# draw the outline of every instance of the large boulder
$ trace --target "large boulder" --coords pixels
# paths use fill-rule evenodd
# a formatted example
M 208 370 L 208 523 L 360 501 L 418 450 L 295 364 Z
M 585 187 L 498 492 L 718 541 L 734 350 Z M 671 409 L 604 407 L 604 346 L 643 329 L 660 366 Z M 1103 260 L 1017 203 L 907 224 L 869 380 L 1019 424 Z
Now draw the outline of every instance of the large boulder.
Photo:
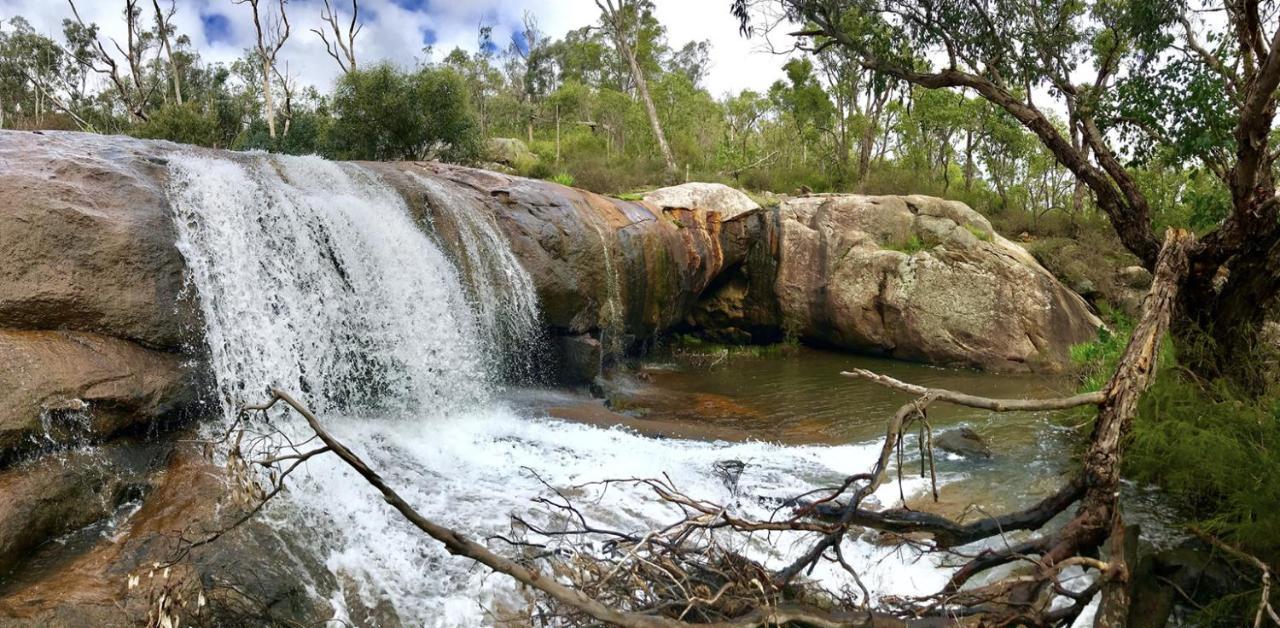
M 442 164 L 367 164 L 402 193 L 412 210 L 453 250 L 460 246 L 462 222 L 480 214 L 495 222 L 536 289 L 542 322 L 553 336 L 592 336 L 601 341 L 605 354 L 614 354 L 683 320 L 700 295 L 725 269 L 741 263 L 763 226 L 757 214 L 739 212 L 727 220 L 720 209 L 705 207 L 662 207 L 646 202 L 628 202 L 549 182 Z
M 758 211 L 762 207 L 742 191 L 720 183 L 689 182 L 683 184 L 657 189 L 644 195 L 643 201 L 663 209 L 700 209 L 718 212 L 722 221 L 728 221 L 744 213 Z
M 523 170 L 529 168 L 538 161 L 537 155 L 533 153 L 523 141 L 515 138 L 489 138 L 485 143 L 485 159 L 489 162 L 496 165 L 517 170 Z
M 1069 364 L 1069 346 L 1095 338 L 1100 323 L 1081 298 L 1063 286 L 1024 250 L 996 233 L 986 219 L 962 203 L 921 196 L 816 195 L 786 200 L 779 206 L 780 238 L 776 292 L 786 330 L 812 342 L 930 363 L 1009 371 L 1062 370 Z
M 0 250 L 5 252 L 0 268 L 0 327 L 23 329 L 67 329 L 94 332 L 135 341 L 150 347 L 174 349 L 199 339 L 192 294 L 184 290 L 184 261 L 174 245 L 176 233 L 164 193 L 164 155 L 177 147 L 173 144 L 71 133 L 46 134 L 5 132 L 0 137 Z

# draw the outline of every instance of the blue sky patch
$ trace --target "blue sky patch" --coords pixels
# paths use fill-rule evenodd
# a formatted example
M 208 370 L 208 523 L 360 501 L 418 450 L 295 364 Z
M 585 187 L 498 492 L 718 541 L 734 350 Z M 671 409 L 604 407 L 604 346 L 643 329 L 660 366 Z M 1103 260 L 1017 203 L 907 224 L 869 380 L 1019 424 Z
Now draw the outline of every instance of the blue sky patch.
M 393 4 L 405 10 L 421 12 L 427 12 L 430 7 L 430 0 L 390 0 Z
M 216 13 L 201 13 L 200 18 L 203 32 L 206 40 L 211 44 L 216 44 L 221 42 L 230 43 L 234 43 L 234 38 L 231 23 L 228 17 L 222 14 Z

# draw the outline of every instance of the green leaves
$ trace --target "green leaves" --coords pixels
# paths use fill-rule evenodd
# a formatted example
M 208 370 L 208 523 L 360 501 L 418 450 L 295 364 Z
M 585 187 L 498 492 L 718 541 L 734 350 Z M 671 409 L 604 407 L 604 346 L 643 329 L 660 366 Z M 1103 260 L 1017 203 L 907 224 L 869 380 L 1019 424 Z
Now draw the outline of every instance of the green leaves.
M 413 72 L 403 72 L 387 63 L 347 73 L 339 82 L 333 98 L 333 123 L 328 139 L 329 155 L 342 159 L 390 160 L 438 158 L 456 161 L 471 159 L 478 154 L 480 143 L 478 124 L 469 106 L 466 82 L 454 70 L 443 67 L 426 67 Z

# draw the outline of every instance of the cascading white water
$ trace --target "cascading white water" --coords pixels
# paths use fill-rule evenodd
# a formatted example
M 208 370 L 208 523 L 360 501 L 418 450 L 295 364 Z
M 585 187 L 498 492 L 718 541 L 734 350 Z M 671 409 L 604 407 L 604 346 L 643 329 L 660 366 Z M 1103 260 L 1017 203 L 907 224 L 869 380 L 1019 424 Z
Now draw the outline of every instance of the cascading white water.
M 410 176 L 423 187 L 430 205 L 437 211 L 449 217 L 456 229 L 460 247 L 456 259 L 466 278 L 473 308 L 480 321 L 480 331 L 487 344 L 488 356 L 499 361 L 509 374 L 518 377 L 530 376 L 540 343 L 539 312 L 536 291 L 532 277 L 521 265 L 507 243 L 489 209 L 477 200 L 440 181 L 409 171 Z
M 455 269 L 431 239 L 416 228 L 401 197 L 368 170 L 311 158 L 250 155 L 235 160 L 175 155 L 170 164 L 172 201 L 181 249 L 202 304 L 211 364 L 229 418 L 238 403 L 261 400 L 270 384 L 295 392 L 317 412 L 330 430 L 360 454 L 425 515 L 479 538 L 508 531 L 509 513 L 535 510 L 530 498 L 546 493 L 541 479 L 557 487 L 615 477 L 669 477 L 691 495 L 735 505 L 746 516 L 769 517 L 769 507 L 753 499 L 736 500 L 714 472 L 715 462 L 733 458 L 747 465 L 738 487 L 743 495 L 786 497 L 837 482 L 852 470 L 867 469 L 879 446 L 801 447 L 646 439 L 621 430 L 606 430 L 520 414 L 491 398 L 483 330 L 476 325 L 493 319 L 475 313 Z M 324 456 L 312 459 L 288 492 L 265 513 L 280 531 L 314 554 L 335 577 L 336 591 L 314 584 L 318 596 L 327 596 L 339 618 L 350 619 L 357 609 L 388 608 L 405 625 L 468 626 L 493 622 L 494 605 L 516 597 L 510 582 L 446 552 L 405 522 L 339 460 Z M 929 560 L 850 539 L 844 555 L 862 567 L 862 580 L 878 592 L 936 591 L 948 575 Z M 645 491 L 618 487 L 584 506 L 584 514 L 599 524 L 636 532 L 669 523 L 674 514 Z M 798 540 L 776 536 L 767 544 L 758 537 L 740 539 L 743 551 L 774 566 L 804 547 Z M 478 246 L 500 245 L 483 226 L 472 232 Z M 885 504 L 896 500 L 896 485 L 878 496 Z M 835 566 L 822 566 L 817 577 L 837 577 Z M 493 281 L 524 281 L 520 277 L 496 273 Z M 907 490 L 920 490 L 920 480 L 909 480 Z
M 266 386 L 275 385 L 298 392 L 317 411 L 412 413 L 424 410 L 444 414 L 476 404 L 486 396 L 486 375 L 474 326 L 457 275 L 440 250 L 415 226 L 402 199 L 391 188 L 356 166 L 344 166 L 314 157 L 255 157 L 237 161 L 197 157 L 177 157 L 171 161 L 171 200 L 180 237 L 177 243 L 200 295 L 211 358 L 225 404 L 236 404 L 261 398 Z

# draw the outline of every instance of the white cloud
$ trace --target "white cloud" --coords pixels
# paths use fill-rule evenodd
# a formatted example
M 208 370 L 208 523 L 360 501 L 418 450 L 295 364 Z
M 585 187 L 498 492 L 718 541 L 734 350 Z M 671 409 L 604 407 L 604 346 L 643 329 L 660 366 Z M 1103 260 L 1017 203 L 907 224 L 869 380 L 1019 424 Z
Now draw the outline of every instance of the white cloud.
M 357 39 L 357 56 L 360 63 L 385 59 L 409 66 L 422 56 L 425 32 L 433 33 L 436 55 L 442 55 L 457 46 L 474 51 L 479 24 L 494 24 L 494 40 L 504 47 L 526 10 L 536 15 L 541 29 L 554 37 L 595 22 L 599 11 L 592 0 L 361 0 L 363 30 Z M 706 85 L 717 96 L 747 88 L 762 90 L 781 76 L 782 58 L 762 50 L 762 41 L 741 38 L 726 0 L 656 0 L 658 18 L 667 26 L 670 43 L 678 47 L 686 41 L 708 39 L 712 44 L 712 66 Z M 237 58 L 255 41 L 248 5 L 233 5 L 232 0 L 177 0 L 176 27 L 189 36 L 206 61 L 228 62 Z M 299 80 L 327 89 L 339 70 L 336 63 L 326 55 L 321 40 L 309 30 L 321 27 L 321 0 L 292 0 L 287 4 L 293 31 L 280 56 Z M 0 21 L 23 15 L 41 33 L 60 38 L 62 20 L 71 16 L 70 6 L 60 0 L 0 0 Z M 123 0 L 77 0 L 77 6 L 85 20 L 98 23 L 104 36 L 124 39 Z M 227 37 L 209 41 L 201 17 L 224 16 L 230 31 Z M 144 0 L 144 16 L 152 20 L 151 3 Z M 349 8 L 345 0 L 333 0 L 344 14 Z M 264 0 L 263 7 L 276 3 Z

